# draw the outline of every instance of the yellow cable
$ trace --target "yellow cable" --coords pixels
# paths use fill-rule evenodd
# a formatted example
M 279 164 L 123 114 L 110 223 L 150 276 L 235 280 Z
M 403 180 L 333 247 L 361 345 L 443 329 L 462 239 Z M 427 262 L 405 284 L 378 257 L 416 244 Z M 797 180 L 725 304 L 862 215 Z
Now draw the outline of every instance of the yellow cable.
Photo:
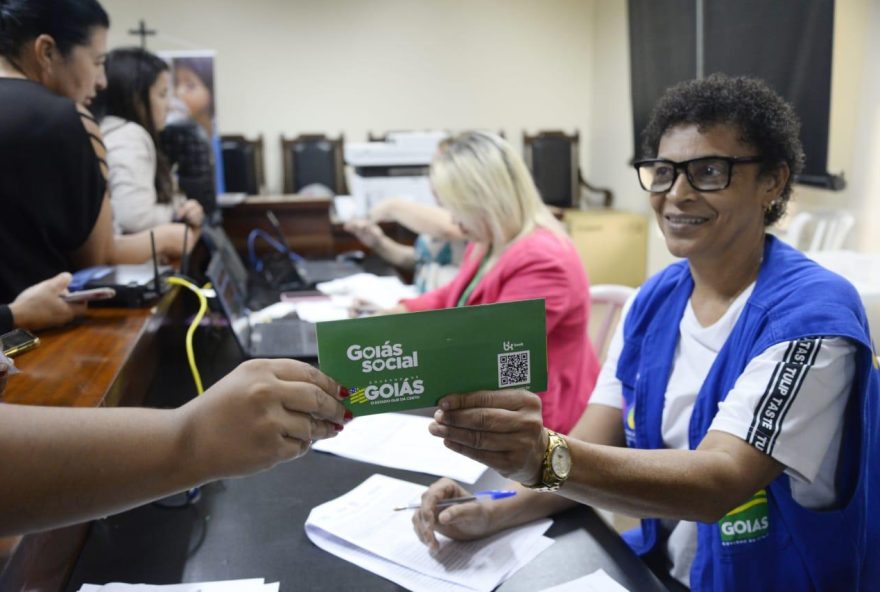
M 196 387 L 197 395 L 201 395 L 204 391 L 200 375 L 196 365 L 193 347 L 193 337 L 195 330 L 200 323 L 207 309 L 207 299 L 202 292 L 197 286 L 186 280 L 179 277 L 170 277 L 166 279 L 169 284 L 182 286 L 193 292 L 199 300 L 200 308 L 190 325 L 186 335 L 186 350 L 190 368 Z

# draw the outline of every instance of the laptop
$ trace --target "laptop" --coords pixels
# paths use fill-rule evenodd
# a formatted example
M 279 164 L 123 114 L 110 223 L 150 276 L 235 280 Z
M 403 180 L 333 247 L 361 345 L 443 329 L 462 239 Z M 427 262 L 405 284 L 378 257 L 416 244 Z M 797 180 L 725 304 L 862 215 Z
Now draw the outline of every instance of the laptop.
M 222 253 L 241 293 L 247 294 L 247 304 L 251 309 L 256 310 L 279 301 L 282 292 L 313 291 L 315 284 L 345 277 L 363 271 L 362 267 L 350 261 L 324 260 L 308 261 L 304 259 L 294 263 L 292 254 L 276 217 L 268 211 L 270 222 L 274 219 L 273 229 L 281 240 L 281 244 L 287 251 L 283 260 L 271 263 L 270 274 L 263 274 L 249 271 L 242 262 L 228 236 L 221 226 L 204 226 L 202 236 L 211 254 Z
M 207 271 L 207 276 L 213 286 L 222 310 L 228 321 L 238 345 L 245 356 L 252 358 L 292 358 L 310 360 L 317 359 L 318 350 L 315 325 L 299 319 L 291 318 L 284 318 L 262 323 L 252 321 L 247 304 L 247 294 L 242 291 L 235 275 L 236 265 L 229 266 L 231 258 L 217 251 L 211 258 Z M 239 259 L 233 250 L 234 259 Z
M 363 271 L 362 267 L 353 261 L 342 259 L 306 259 L 295 254 L 291 247 L 277 217 L 272 210 L 266 210 L 266 215 L 281 245 L 285 248 L 287 256 L 291 261 L 297 275 L 301 278 L 303 284 L 311 288 L 320 283 L 350 276 Z

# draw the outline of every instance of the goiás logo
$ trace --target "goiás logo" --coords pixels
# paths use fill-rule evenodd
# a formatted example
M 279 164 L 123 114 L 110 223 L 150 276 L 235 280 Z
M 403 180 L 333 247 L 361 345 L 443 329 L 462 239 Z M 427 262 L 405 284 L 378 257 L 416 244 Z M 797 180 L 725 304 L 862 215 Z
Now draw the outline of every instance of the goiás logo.
M 753 542 L 768 536 L 769 532 L 769 509 L 766 489 L 762 489 L 757 492 L 745 503 L 733 509 L 723 518 L 719 522 L 722 545 L 739 544 Z
M 352 404 L 365 404 L 378 399 L 385 399 L 400 398 L 415 395 L 420 395 L 424 393 L 424 385 L 421 379 L 410 380 L 405 378 L 404 380 L 395 382 L 388 382 L 377 385 L 369 385 L 365 387 L 357 387 L 350 389 L 351 393 L 349 400 Z
M 408 354 L 404 353 L 403 344 L 387 342 L 373 346 L 363 346 L 359 344 L 353 344 L 347 348 L 346 355 L 349 360 L 360 363 L 361 373 L 368 374 L 414 368 L 419 368 L 419 353 L 414 350 Z M 423 394 L 425 390 L 423 380 L 418 378 L 389 378 L 385 380 L 378 380 L 365 387 L 358 387 L 350 389 L 351 393 L 349 400 L 352 404 L 368 404 L 374 401 L 399 399 Z

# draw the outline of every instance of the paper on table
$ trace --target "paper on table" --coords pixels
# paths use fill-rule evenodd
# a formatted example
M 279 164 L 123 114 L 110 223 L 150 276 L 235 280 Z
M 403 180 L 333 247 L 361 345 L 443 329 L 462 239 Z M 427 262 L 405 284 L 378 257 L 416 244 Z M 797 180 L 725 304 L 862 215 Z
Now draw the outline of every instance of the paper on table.
M 427 487 L 380 475 L 373 475 L 349 493 L 313 509 L 306 522 L 306 532 L 311 540 L 322 540 L 325 544 L 329 535 L 363 550 L 367 549 L 378 558 L 392 564 L 384 567 L 399 573 L 401 569 L 415 572 L 438 580 L 432 589 L 452 583 L 465 588 L 489 592 L 509 576 L 552 544 L 552 539 L 542 536 L 552 523 L 549 519 L 542 520 L 497 534 L 478 541 L 458 542 L 442 537 L 440 551 L 433 556 L 418 540 L 412 528 L 410 512 L 393 512 L 394 507 L 407 504 L 420 496 Z
M 349 318 L 349 310 L 352 302 L 352 298 L 346 298 L 334 297 L 323 300 L 318 300 L 304 301 L 296 303 L 296 311 L 299 318 L 305 321 L 315 323 Z
M 277 319 L 285 318 L 296 310 L 296 304 L 288 302 L 276 302 L 257 311 L 253 311 L 250 316 L 251 323 L 267 323 Z
M 612 578 L 602 569 L 599 569 L 594 572 L 585 576 L 559 585 L 544 589 L 542 592 L 628 592 L 625 588 L 618 583 Z
M 458 481 L 471 484 L 475 483 L 486 469 L 485 465 L 453 452 L 444 446 L 441 439 L 431 435 L 428 431 L 431 418 L 397 413 L 389 413 L 356 418 L 345 426 L 345 430 L 332 439 L 318 441 L 313 444 L 313 450 L 335 454 L 343 457 L 397 469 L 408 470 L 452 478 Z
M 368 273 L 359 273 L 343 278 L 317 284 L 317 289 L 328 295 L 347 296 L 364 300 L 373 304 L 380 308 L 389 308 L 395 306 L 402 298 L 409 298 L 418 294 L 413 286 L 404 285 L 396 276 L 379 276 Z
M 279 592 L 279 583 L 266 583 L 263 578 L 233 580 L 163 585 L 115 583 L 109 583 L 105 585 L 83 584 L 78 592 Z
M 445 592 L 474 592 L 473 589 L 435 578 L 386 560 L 355 545 L 349 543 L 324 531 L 306 524 L 306 530 L 307 534 L 312 542 L 321 549 L 415 592 L 432 592 L 441 589 Z

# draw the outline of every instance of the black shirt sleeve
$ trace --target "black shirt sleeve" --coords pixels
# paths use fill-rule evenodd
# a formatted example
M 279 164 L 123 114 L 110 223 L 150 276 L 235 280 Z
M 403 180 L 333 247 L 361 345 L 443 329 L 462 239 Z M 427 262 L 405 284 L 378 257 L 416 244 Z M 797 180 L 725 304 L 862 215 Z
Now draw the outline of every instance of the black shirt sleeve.
M 71 105 L 71 111 L 59 114 L 57 150 L 56 161 L 59 165 L 61 186 L 65 188 L 64 195 L 59 197 L 56 201 L 51 223 L 64 239 L 64 248 L 71 252 L 82 246 L 91 234 L 101 208 L 106 188 L 106 182 L 100 170 L 99 162 L 94 143 L 86 127 L 87 120 L 78 113 L 75 106 Z
M 7 333 L 13 329 L 13 317 L 10 309 L 8 305 L 0 305 L 0 335 Z

